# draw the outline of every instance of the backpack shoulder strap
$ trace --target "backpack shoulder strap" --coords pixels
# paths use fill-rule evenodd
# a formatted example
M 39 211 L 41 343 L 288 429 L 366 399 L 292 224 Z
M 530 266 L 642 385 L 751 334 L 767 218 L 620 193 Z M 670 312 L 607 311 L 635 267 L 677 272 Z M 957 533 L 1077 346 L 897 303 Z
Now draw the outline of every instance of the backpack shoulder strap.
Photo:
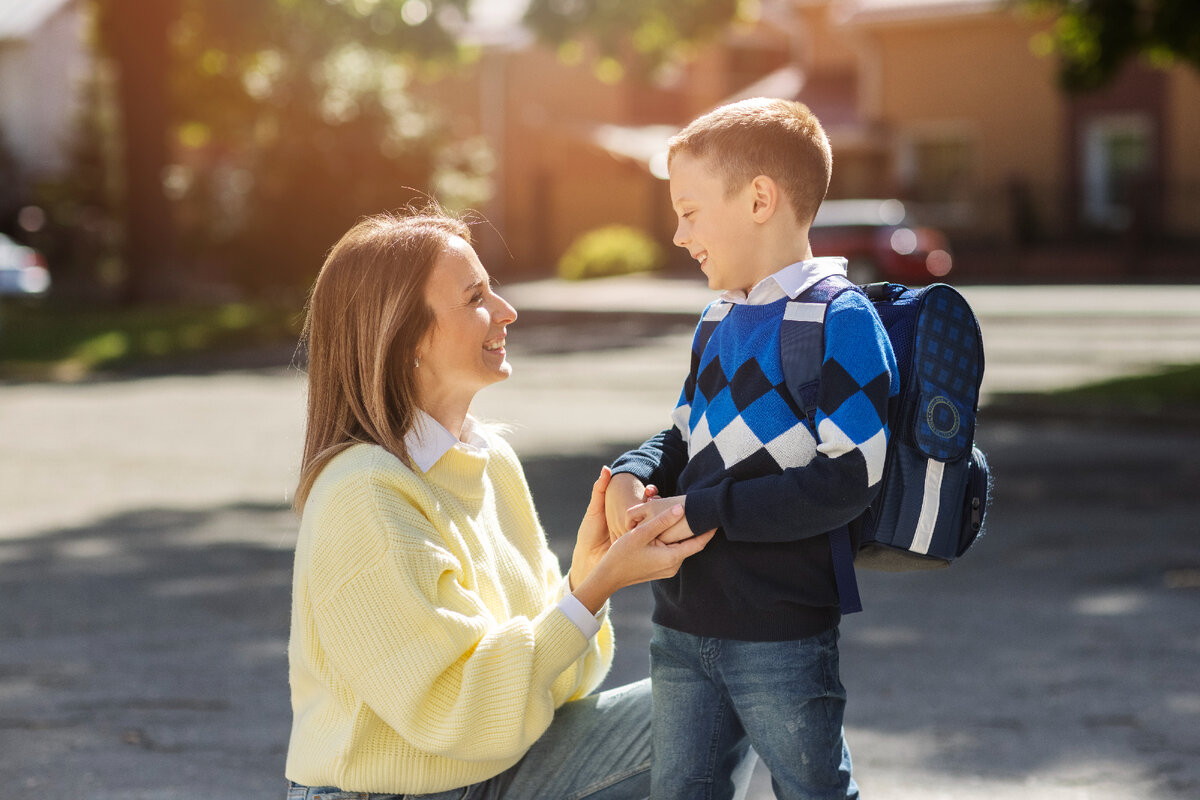
M 843 291 L 863 291 L 842 275 L 822 279 L 789 301 L 780 330 L 780 348 L 781 366 L 788 390 L 815 430 L 820 371 L 824 360 L 824 324 L 829 305 Z M 862 607 L 854 567 L 854 555 L 847 525 L 829 532 L 833 568 L 841 612 L 845 614 L 861 611 Z
M 732 305 L 727 301 L 718 299 L 709 304 L 702 314 L 693 342 L 693 355 L 697 358 L 702 355 L 706 346 L 717 326 L 727 315 Z
M 789 393 L 814 428 L 820 370 L 824 359 L 824 323 L 829 305 L 838 295 L 847 290 L 860 291 L 858 287 L 842 275 L 824 278 L 789 300 L 780 329 L 780 350 L 781 366 Z

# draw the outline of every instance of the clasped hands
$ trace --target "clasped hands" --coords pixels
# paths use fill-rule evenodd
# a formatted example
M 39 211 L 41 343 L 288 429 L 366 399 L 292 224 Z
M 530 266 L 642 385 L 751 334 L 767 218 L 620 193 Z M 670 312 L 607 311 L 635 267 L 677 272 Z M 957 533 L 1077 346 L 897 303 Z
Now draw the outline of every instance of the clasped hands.
M 675 506 L 683 508 L 685 504 L 685 497 L 681 496 L 663 498 L 658 496 L 657 488 L 652 485 L 644 485 L 639 479 L 628 473 L 619 473 L 611 476 L 605 495 L 605 511 L 610 537 L 614 542 L 633 528 Z M 692 538 L 696 533 L 690 528 L 685 515 L 681 514 L 678 520 L 665 529 L 657 537 L 659 541 L 670 544 Z
M 571 589 L 578 599 L 594 613 L 618 589 L 635 583 L 674 576 L 684 559 L 696 553 L 708 543 L 716 531 L 694 535 L 687 523 L 683 508 L 684 497 L 659 498 L 655 488 L 644 486 L 641 481 L 628 474 L 613 475 L 606 466 L 593 487 L 591 500 L 580 526 L 569 576 Z

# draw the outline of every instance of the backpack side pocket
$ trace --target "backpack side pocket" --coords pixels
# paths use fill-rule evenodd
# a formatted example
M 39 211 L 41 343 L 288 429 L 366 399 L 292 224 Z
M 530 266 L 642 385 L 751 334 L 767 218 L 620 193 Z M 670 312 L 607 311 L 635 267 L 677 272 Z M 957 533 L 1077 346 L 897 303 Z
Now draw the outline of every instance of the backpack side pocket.
M 982 533 L 988 504 L 991 481 L 990 470 L 985 453 L 976 446 L 973 446 L 968 473 L 968 489 L 966 493 L 956 557 L 963 555 L 966 551 Z

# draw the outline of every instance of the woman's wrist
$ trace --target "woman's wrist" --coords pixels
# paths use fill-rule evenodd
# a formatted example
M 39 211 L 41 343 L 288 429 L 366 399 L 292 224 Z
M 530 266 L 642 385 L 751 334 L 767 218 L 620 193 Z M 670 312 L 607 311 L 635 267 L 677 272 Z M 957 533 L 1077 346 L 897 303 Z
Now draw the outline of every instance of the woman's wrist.
M 593 614 L 597 614 L 619 587 L 611 586 L 604 576 L 602 567 L 598 566 L 591 570 L 586 577 L 577 581 L 573 570 L 569 577 L 571 592 L 581 604 Z

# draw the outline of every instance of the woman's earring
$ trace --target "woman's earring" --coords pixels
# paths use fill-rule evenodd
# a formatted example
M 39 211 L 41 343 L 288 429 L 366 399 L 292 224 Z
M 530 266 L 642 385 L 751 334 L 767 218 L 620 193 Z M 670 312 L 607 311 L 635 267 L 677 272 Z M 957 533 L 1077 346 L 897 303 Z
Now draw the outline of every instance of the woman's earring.
M 420 360 L 418 356 L 415 359 L 414 368 L 419 368 L 420 364 Z

